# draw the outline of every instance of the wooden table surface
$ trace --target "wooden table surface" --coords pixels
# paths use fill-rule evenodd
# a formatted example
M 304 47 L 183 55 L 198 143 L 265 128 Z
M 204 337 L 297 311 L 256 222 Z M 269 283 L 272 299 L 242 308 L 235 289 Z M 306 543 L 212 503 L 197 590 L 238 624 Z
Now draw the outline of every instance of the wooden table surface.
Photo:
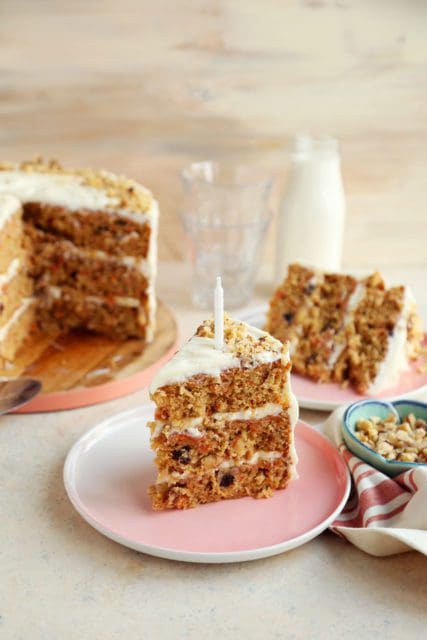
M 182 338 L 188 337 L 204 314 L 190 309 L 187 272 L 184 265 L 165 263 L 185 254 L 178 217 L 180 202 L 179 170 L 191 160 L 213 158 L 254 163 L 267 167 L 277 179 L 276 203 L 286 175 L 287 149 L 296 132 L 328 133 L 340 138 L 348 203 L 345 262 L 355 267 L 385 266 L 386 273 L 412 284 L 427 320 L 426 267 L 427 41 L 425 34 L 427 3 L 422 0 L 288 0 L 155 0 L 73 0 L 0 0 L 0 158 L 17 160 L 38 154 L 60 158 L 65 164 L 103 167 L 135 177 L 151 187 L 160 201 L 162 216 L 160 240 L 159 293 L 177 314 Z M 71 412 L 0 417 L 0 521 L 0 636 L 12 640 L 174 639 L 267 638 L 370 640 L 374 637 L 415 640 L 425 634 L 426 558 L 414 552 L 383 559 L 370 557 L 328 532 L 292 552 L 263 560 L 229 566 L 186 565 L 135 553 L 99 535 L 76 514 L 65 494 L 62 481 L 63 458 L 75 440 L 98 421 L 147 401 L 146 390 L 118 400 Z M 258 288 L 258 300 L 265 300 L 272 288 L 269 279 Z M 272 262 L 273 226 L 267 246 L 264 269 Z M 315 423 L 325 416 L 305 411 L 303 417 Z
M 276 0 L 185 0 L 175 3 L 170 0 L 106 0 L 99 2 L 52 0 L 1 0 L 0 5 L 0 156 L 9 159 L 28 158 L 40 153 L 72 165 L 91 165 L 129 174 L 150 186 L 159 198 L 162 211 L 160 254 L 162 258 L 180 258 L 184 251 L 177 213 L 180 200 L 179 170 L 194 159 L 215 158 L 246 161 L 266 166 L 277 178 L 277 198 L 286 175 L 287 150 L 295 132 L 329 133 L 340 138 L 348 200 L 345 258 L 346 264 L 426 264 L 425 238 L 426 232 L 427 72 L 427 3 L 422 0 L 368 0 L 292 0 L 283 3 Z M 272 227 L 265 260 L 272 260 Z
M 96 531 L 76 513 L 65 493 L 62 472 L 65 456 L 76 440 L 97 423 L 121 412 L 140 406 L 148 400 L 147 389 L 110 402 L 71 411 L 0 417 L 0 638 L 7 640 L 234 640 L 371 640 L 376 637 L 391 640 L 420 640 L 425 637 L 425 607 L 427 595 L 427 557 L 414 552 L 383 558 L 371 557 L 328 531 L 293 551 L 257 561 L 227 565 L 189 564 L 160 559 L 133 551 L 106 538 Z M 160 266 L 158 292 L 175 310 L 182 341 L 189 337 L 206 313 L 190 309 L 188 301 L 188 270 L 183 263 L 164 263 Z M 405 275 L 416 291 L 420 291 L 423 308 L 427 308 L 427 291 L 421 287 L 420 270 L 410 269 Z M 326 414 L 303 410 L 301 417 L 315 425 L 326 418 Z M 264 288 L 260 282 L 254 304 L 264 301 Z

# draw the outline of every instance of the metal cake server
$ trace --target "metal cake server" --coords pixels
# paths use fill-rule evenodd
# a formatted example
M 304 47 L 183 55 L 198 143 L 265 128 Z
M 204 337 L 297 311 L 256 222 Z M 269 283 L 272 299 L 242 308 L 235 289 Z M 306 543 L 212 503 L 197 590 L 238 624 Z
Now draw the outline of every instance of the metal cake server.
M 0 415 L 8 412 L 28 402 L 34 397 L 40 393 L 42 386 L 41 382 L 39 380 L 30 378 L 0 378 Z

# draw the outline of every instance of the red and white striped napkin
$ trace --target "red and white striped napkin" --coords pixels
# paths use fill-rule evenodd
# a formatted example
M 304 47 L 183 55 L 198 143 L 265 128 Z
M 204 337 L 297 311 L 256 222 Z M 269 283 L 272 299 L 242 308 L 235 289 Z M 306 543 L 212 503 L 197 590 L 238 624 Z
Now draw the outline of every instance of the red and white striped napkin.
M 393 478 L 388 477 L 350 452 L 343 442 L 341 431 L 341 421 L 345 408 L 340 408 L 333 412 L 324 425 L 324 432 L 335 444 L 346 462 L 352 477 L 352 490 L 348 501 L 343 511 L 335 520 L 330 527 L 332 531 L 371 555 L 384 556 L 412 550 L 416 550 L 427 555 L 427 467 L 416 467 Z

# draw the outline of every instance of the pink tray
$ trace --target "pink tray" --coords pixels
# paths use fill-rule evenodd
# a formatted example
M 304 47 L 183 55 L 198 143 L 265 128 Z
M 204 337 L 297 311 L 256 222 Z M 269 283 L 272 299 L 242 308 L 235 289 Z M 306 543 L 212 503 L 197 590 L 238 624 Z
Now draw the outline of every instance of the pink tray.
M 35 336 L 16 360 L 15 369 L 6 372 L 9 377 L 22 375 L 40 379 L 46 391 L 15 411 L 17 413 L 47 412 L 77 408 L 111 400 L 131 393 L 148 385 L 156 371 L 171 357 L 178 347 L 177 327 L 173 314 L 166 306 L 160 303 L 158 309 L 158 319 L 155 337 L 151 344 L 145 345 L 140 341 L 113 341 L 100 335 L 81 334 L 75 333 L 52 340 L 43 336 Z

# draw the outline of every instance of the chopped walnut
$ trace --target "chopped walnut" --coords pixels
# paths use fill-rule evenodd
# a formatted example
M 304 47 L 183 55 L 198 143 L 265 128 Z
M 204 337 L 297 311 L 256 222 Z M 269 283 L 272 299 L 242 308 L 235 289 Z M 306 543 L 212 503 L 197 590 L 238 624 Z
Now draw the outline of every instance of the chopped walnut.
M 362 418 L 356 423 L 355 435 L 361 442 L 387 459 L 408 462 L 427 463 L 427 422 L 410 413 L 406 416 L 400 424 L 392 413 L 384 420 L 380 420 L 377 416 L 373 416 L 369 419 Z
M 225 312 L 224 317 L 224 340 L 230 350 L 240 359 L 242 367 L 252 367 L 257 360 L 257 356 L 264 353 L 269 350 L 279 356 L 283 350 L 283 344 L 268 334 L 252 335 L 249 328 L 244 323 L 233 321 Z M 204 337 L 213 338 L 215 333 L 214 320 L 207 320 L 197 328 L 197 336 Z
M 28 173 L 46 173 L 73 176 L 87 186 L 104 191 L 113 200 L 109 205 L 112 209 L 121 208 L 127 208 L 137 211 L 145 212 L 150 209 L 152 202 L 152 196 L 150 192 L 136 182 L 125 177 L 116 175 L 104 170 L 94 170 L 89 168 L 77 169 L 64 169 L 57 160 L 53 159 L 45 161 L 41 157 L 37 157 L 32 160 L 23 162 L 19 164 L 11 163 L 0 163 L 0 170 L 19 170 Z

